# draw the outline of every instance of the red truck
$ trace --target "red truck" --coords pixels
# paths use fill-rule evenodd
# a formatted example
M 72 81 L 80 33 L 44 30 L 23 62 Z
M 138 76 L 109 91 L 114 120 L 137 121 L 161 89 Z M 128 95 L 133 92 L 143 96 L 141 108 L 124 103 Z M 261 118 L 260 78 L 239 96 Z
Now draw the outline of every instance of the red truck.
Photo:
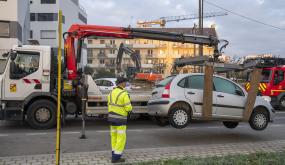
M 259 95 L 265 96 L 266 99 L 268 99 L 273 107 L 280 110 L 285 110 L 285 58 L 268 58 L 264 59 L 261 59 L 260 65 L 262 69 L 262 77 L 259 86 Z M 246 90 L 248 91 L 250 87 L 250 85 L 248 81 L 245 85 Z

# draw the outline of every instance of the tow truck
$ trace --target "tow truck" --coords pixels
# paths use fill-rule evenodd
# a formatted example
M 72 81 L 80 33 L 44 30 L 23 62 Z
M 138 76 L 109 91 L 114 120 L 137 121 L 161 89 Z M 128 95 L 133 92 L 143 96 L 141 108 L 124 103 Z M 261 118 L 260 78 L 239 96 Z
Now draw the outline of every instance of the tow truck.
M 62 81 L 62 89 L 57 89 L 57 72 L 55 68 L 57 62 L 49 46 L 23 45 L 16 46 L 9 52 L 3 55 L 6 59 L 3 65 L 3 71 L 0 76 L 0 82 L 1 90 L 0 95 L 1 99 L 0 114 L 0 120 L 13 120 L 26 121 L 32 128 L 39 129 L 48 129 L 54 127 L 56 123 L 56 114 L 57 90 L 61 90 L 62 95 L 61 108 L 63 121 L 68 114 L 85 114 L 89 116 L 108 113 L 107 108 L 107 95 L 102 94 L 90 75 L 85 75 L 82 70 L 83 66 L 80 67 L 82 53 L 82 46 L 86 38 L 91 36 L 104 37 L 111 37 L 127 39 L 141 38 L 186 43 L 200 44 L 209 46 L 214 48 L 214 53 L 213 55 L 216 59 L 220 54 L 218 46 L 220 41 L 216 38 L 212 36 L 202 36 L 140 29 L 108 26 L 88 25 L 82 25 L 74 24 L 69 28 L 68 32 L 64 33 L 64 41 L 65 45 L 64 50 L 65 54 L 64 61 L 64 71 Z M 132 102 L 134 113 L 144 113 L 147 109 L 147 98 L 142 97 L 138 92 L 130 95 Z

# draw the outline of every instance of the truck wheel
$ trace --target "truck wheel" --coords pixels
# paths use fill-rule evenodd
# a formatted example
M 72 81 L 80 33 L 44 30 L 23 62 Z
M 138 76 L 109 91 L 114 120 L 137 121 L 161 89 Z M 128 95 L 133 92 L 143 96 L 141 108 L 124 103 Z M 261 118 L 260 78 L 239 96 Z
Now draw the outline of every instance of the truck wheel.
M 163 127 L 169 125 L 169 120 L 168 122 L 167 118 L 156 116 L 152 117 L 151 116 L 152 121 L 153 121 L 158 125 Z
M 27 116 L 27 121 L 30 126 L 35 129 L 49 129 L 54 127 L 56 123 L 56 107 L 54 103 L 50 101 L 46 100 L 40 100 L 33 103 L 28 107 Z
M 170 109 L 169 120 L 170 124 L 175 128 L 181 129 L 187 127 L 189 123 L 191 118 L 191 114 L 188 109 L 182 106 L 174 106 L 174 107 Z
M 269 121 L 269 117 L 267 111 L 265 109 L 261 108 L 255 108 L 253 111 L 249 120 L 249 123 L 252 129 L 260 131 L 265 129 L 268 125 Z
M 285 111 L 285 97 L 283 96 L 279 101 L 279 108 L 281 111 Z
M 223 125 L 227 128 L 232 129 L 237 127 L 239 123 L 240 122 L 227 121 L 223 121 Z

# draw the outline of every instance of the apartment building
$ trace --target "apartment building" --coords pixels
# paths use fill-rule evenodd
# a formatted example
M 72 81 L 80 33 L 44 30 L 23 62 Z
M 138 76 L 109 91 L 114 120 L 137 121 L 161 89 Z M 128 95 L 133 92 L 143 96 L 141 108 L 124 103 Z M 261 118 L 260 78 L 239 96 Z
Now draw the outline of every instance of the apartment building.
M 140 54 L 142 66 L 143 70 L 153 70 L 165 75 L 169 75 L 174 60 L 183 56 L 185 57 L 190 56 L 198 56 L 198 45 L 188 43 L 184 43 L 186 44 L 163 41 L 152 40 L 144 39 L 136 39 L 128 40 L 124 39 L 108 38 L 90 39 L 92 38 L 88 39 L 87 50 L 88 57 L 87 61 L 88 65 L 96 70 L 102 68 L 106 69 L 110 71 L 114 71 L 116 66 L 115 63 L 118 50 L 121 43 L 123 43 Z M 154 30 L 170 32 L 174 32 L 191 34 L 195 34 L 195 29 L 191 28 L 147 28 L 150 30 Z M 128 55 L 124 55 L 122 67 L 125 69 L 134 65 L 131 59 Z M 210 28 L 204 28 L 204 35 L 210 35 L 218 37 L 214 27 Z M 205 55 L 213 55 L 213 48 L 204 46 L 203 53 Z M 193 67 L 186 67 L 183 72 L 192 72 Z
M 71 25 L 75 23 L 82 24 L 87 24 L 87 15 L 85 10 L 80 5 L 79 0 L 30 0 L 30 14 L 31 24 L 30 39 L 34 40 L 38 40 L 41 45 L 48 45 L 54 48 L 58 47 L 58 11 L 61 9 L 63 13 L 63 27 L 62 29 L 65 33 Z
M 28 40 L 29 36 L 30 27 L 29 2 L 30 1 L 24 0 L 0 0 L 0 12 L 1 10 L 0 19 L 0 53 L 4 52 L 10 49 L 15 45 L 26 44 Z

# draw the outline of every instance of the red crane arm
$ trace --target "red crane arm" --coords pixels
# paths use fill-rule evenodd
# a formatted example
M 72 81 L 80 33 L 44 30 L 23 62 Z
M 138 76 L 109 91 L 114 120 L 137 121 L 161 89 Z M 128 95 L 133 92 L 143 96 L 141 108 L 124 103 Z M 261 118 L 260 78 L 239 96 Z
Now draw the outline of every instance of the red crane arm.
M 65 40 L 66 63 L 68 72 L 68 79 L 72 80 L 76 78 L 77 76 L 77 57 L 75 52 L 75 48 L 74 43 L 75 45 L 75 39 L 80 40 L 90 36 L 114 37 L 117 38 L 126 38 L 124 39 L 132 38 L 129 34 L 129 32 L 125 32 L 123 29 L 125 28 L 117 27 L 106 26 L 88 25 L 82 25 L 74 24 L 76 25 L 72 25 L 66 34 L 67 34 L 67 38 Z
M 80 61 L 81 53 L 81 47 L 82 43 L 85 38 L 90 36 L 109 37 L 129 39 L 138 38 L 142 38 L 147 39 L 168 41 L 186 43 L 201 44 L 210 46 L 214 48 L 214 53 L 213 55 L 215 59 L 219 56 L 221 51 L 218 48 L 219 41 L 216 37 L 212 36 L 204 36 L 184 34 L 180 33 L 166 32 L 151 30 L 131 28 L 116 27 L 110 26 L 87 25 L 83 25 L 73 24 L 70 28 L 64 35 L 64 37 L 67 33 L 67 37 L 65 39 L 65 53 L 67 65 L 68 75 L 68 80 L 73 80 L 77 78 L 77 64 L 78 58 Z M 74 45 L 75 43 L 75 39 L 77 39 L 77 53 L 75 53 L 75 49 Z M 221 48 L 223 48 L 228 44 L 226 44 Z

